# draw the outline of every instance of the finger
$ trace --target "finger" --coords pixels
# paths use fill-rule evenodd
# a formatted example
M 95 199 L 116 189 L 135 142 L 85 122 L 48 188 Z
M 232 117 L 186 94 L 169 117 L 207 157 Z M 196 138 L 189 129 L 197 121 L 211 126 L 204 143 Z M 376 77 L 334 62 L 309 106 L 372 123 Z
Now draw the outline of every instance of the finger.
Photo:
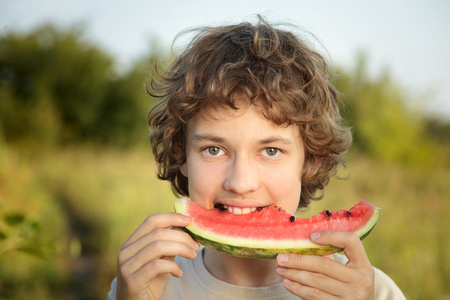
M 126 290 L 131 291 L 141 291 L 146 290 L 148 286 L 152 280 L 161 275 L 163 276 L 167 275 L 167 276 L 171 275 L 178 278 L 182 276 L 183 272 L 176 263 L 170 260 L 160 259 L 159 260 L 155 260 L 148 263 L 141 268 L 130 274 L 126 274 L 122 272 L 119 272 L 118 277 L 118 284 L 124 285 Z
M 183 274 L 181 269 L 174 261 L 162 259 L 157 259 L 159 260 L 154 260 L 148 263 L 136 272 L 136 276 L 143 276 L 144 280 L 146 276 L 148 282 L 153 278 L 159 275 L 164 274 L 170 274 L 175 277 L 180 278 Z
M 330 299 L 338 299 L 334 296 L 326 293 L 320 290 L 306 286 L 294 281 L 292 281 L 288 279 L 284 279 L 283 281 L 283 285 L 288 291 L 297 296 L 298 296 L 303 299 L 322 299 L 326 300 Z
M 345 294 L 346 284 L 335 279 L 327 276 L 323 274 L 307 271 L 296 269 L 289 269 L 281 267 L 277 269 L 278 274 L 284 278 L 294 282 L 298 283 L 302 286 L 305 286 L 320 290 L 325 293 L 336 296 L 341 296 Z
M 349 263 L 346 265 L 357 267 L 367 267 L 371 265 L 361 241 L 359 237 L 355 234 L 351 232 L 339 231 L 321 231 L 312 234 L 311 239 L 316 243 L 324 245 L 329 245 L 337 247 L 342 248 L 346 256 L 349 260 Z
M 191 218 L 178 213 L 163 213 L 149 216 L 124 243 L 122 247 L 123 248 L 134 242 L 150 232 L 158 228 L 169 228 L 173 226 L 178 227 L 183 227 L 187 226 L 191 222 Z
M 183 243 L 172 241 L 164 241 L 158 240 L 151 243 L 142 249 L 134 255 L 132 257 L 126 258 L 121 257 L 122 253 L 119 253 L 119 269 L 125 274 L 132 274 L 143 266 L 152 261 L 168 256 L 179 256 L 184 257 L 188 259 L 194 259 L 197 255 L 197 251 L 189 247 Z
M 162 240 L 170 241 L 174 241 L 185 244 L 189 247 L 196 251 L 200 248 L 199 244 L 193 240 L 191 236 L 185 232 L 177 230 L 167 229 L 157 229 L 144 236 L 130 244 L 121 250 L 119 263 L 126 261 L 137 253 L 143 248 L 155 241 Z
M 329 259 L 325 257 L 291 254 L 289 255 L 279 255 L 277 258 L 279 265 L 284 265 L 277 269 L 278 274 L 285 278 L 300 284 L 300 285 L 318 289 L 326 293 L 343 298 L 352 297 L 356 295 L 369 295 L 373 290 L 373 277 L 370 272 L 373 268 L 368 269 L 362 268 L 356 268 L 345 266 L 338 262 Z M 286 266 L 293 266 L 295 267 L 289 268 Z
M 324 257 L 334 261 L 335 260 L 332 254 L 327 254 L 329 255 L 325 255 L 321 256 Z
M 327 276 L 334 279 L 344 282 L 349 282 L 353 280 L 357 279 L 358 274 L 356 274 L 349 268 L 336 261 L 330 259 L 326 257 L 305 255 L 289 254 L 281 254 L 277 256 L 277 261 L 279 266 L 285 269 L 293 269 L 302 270 L 315 273 L 319 273 Z

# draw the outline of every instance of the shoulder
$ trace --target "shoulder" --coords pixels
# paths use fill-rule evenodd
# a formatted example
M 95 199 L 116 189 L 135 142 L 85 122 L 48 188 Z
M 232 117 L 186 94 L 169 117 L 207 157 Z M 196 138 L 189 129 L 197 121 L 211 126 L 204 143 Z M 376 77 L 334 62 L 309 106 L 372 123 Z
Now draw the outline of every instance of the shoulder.
M 375 288 L 375 299 L 384 299 L 401 300 L 406 299 L 399 287 L 395 283 L 390 277 L 378 268 L 374 267 L 375 275 L 374 290 Z M 343 264 L 347 264 L 348 260 L 346 256 L 341 254 L 333 254 L 333 258 L 337 261 Z
M 117 281 L 117 277 L 115 278 L 114 278 L 111 284 L 111 286 L 110 291 L 109 291 L 107 296 L 107 300 L 115 300 L 116 298 Z
M 406 299 L 399 287 L 395 283 L 389 276 L 379 269 L 374 267 L 375 273 L 375 299 L 386 299 L 401 300 Z

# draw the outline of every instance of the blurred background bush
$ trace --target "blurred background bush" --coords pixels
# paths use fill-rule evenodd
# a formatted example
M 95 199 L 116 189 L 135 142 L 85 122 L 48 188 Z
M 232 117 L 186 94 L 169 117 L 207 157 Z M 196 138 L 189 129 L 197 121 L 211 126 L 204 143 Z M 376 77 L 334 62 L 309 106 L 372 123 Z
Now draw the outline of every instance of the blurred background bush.
M 86 39 L 83 30 L 77 26 L 64 30 L 48 24 L 27 33 L 10 31 L 0 37 L 0 299 L 105 299 L 116 270 L 116 256 L 122 243 L 149 214 L 171 210 L 175 199 L 168 184 L 156 180 L 156 170 L 147 140 L 146 114 L 153 101 L 146 93 L 144 83 L 156 61 L 163 69 L 167 54 L 155 51 L 137 60 L 127 72 L 117 72 L 114 58 L 93 42 Z M 368 75 L 366 54 L 361 53 L 356 59 L 355 68 L 336 66 L 337 79 L 336 84 L 342 94 L 344 116 L 354 132 L 354 145 L 348 155 L 349 168 L 338 173 L 349 178 L 345 181 L 332 180 L 323 200 L 313 204 L 305 216 L 322 210 L 350 207 L 362 197 L 383 208 L 380 221 L 373 233 L 364 243 L 372 263 L 386 272 L 396 281 L 409 299 L 448 299 L 450 295 L 450 264 L 448 256 L 450 219 L 446 216 L 450 210 L 450 120 L 426 114 L 427 95 L 412 96 L 406 87 L 398 85 L 387 71 L 375 78 Z

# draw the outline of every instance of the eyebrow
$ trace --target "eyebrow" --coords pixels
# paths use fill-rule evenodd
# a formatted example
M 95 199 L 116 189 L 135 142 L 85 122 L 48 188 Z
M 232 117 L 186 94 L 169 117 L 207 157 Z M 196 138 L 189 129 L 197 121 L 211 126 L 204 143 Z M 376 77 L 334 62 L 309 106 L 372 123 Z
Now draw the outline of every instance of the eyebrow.
M 293 141 L 284 137 L 276 135 L 272 136 L 270 136 L 264 139 L 259 141 L 259 144 L 262 145 L 270 144 L 275 143 L 281 143 L 287 145 L 292 145 L 293 143 Z
M 289 139 L 285 138 L 281 136 L 271 136 L 269 137 L 264 139 L 259 142 L 261 144 L 279 143 L 287 144 L 288 145 L 293 144 L 293 141 Z
M 221 143 L 225 142 L 225 139 L 219 136 L 218 136 L 211 134 L 198 134 L 194 135 L 193 140 L 197 142 L 208 141 L 217 143 Z M 274 143 L 280 143 L 284 144 L 289 145 L 293 144 L 293 141 L 284 137 L 275 135 L 276 136 L 270 136 L 259 141 L 258 143 L 261 145 L 269 144 Z
M 197 142 L 208 141 L 219 143 L 222 143 L 226 140 L 224 138 L 211 134 L 196 134 L 195 136 L 194 134 L 193 140 Z

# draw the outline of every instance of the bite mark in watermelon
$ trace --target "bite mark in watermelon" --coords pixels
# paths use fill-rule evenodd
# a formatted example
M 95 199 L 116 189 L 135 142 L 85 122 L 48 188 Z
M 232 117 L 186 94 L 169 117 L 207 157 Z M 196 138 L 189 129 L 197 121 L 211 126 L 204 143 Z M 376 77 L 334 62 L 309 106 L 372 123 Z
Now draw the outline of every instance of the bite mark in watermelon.
M 325 230 L 345 231 L 353 232 L 363 239 L 371 232 L 379 217 L 380 209 L 363 199 L 349 210 L 330 211 L 326 210 L 310 218 L 295 218 L 276 206 L 271 205 L 244 215 L 237 215 L 218 209 L 206 209 L 195 202 L 185 198 L 180 198 L 175 204 L 175 212 L 190 216 L 192 220 L 191 224 L 182 229 L 189 233 L 198 243 L 208 248 L 239 257 L 267 259 L 274 258 L 280 253 L 292 253 L 314 255 L 324 255 L 343 251 L 336 247 L 316 244 L 310 240 L 310 235 L 314 232 Z

